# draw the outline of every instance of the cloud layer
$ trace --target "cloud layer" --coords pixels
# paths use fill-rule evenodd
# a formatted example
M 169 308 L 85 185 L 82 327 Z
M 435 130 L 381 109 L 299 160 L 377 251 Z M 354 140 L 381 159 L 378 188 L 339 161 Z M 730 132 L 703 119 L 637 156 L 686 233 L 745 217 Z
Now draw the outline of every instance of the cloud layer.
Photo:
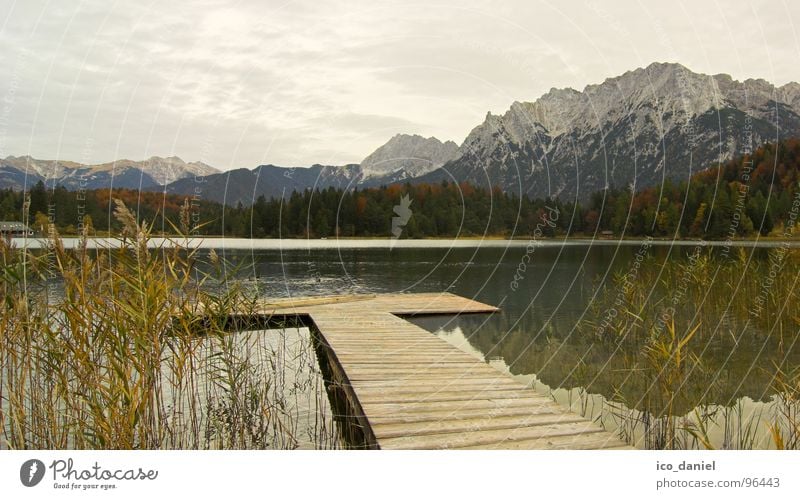
M 552 87 L 582 87 L 654 61 L 677 61 L 696 71 L 713 74 L 723 72 L 740 79 L 761 77 L 778 84 L 800 79 L 800 45 L 796 25 L 800 18 L 798 2 L 648 2 L 611 4 L 597 0 L 557 2 L 418 2 L 397 1 L 299 2 L 227 1 L 155 2 L 110 1 L 56 2 L 28 0 L 0 4 L 0 129 L 0 157 L 25 154 L 95 163 L 121 158 L 179 155 L 187 160 L 200 160 L 223 169 L 269 163 L 285 166 L 356 163 L 396 133 L 416 133 L 460 142 L 488 111 L 501 114 L 513 101 L 534 100 Z

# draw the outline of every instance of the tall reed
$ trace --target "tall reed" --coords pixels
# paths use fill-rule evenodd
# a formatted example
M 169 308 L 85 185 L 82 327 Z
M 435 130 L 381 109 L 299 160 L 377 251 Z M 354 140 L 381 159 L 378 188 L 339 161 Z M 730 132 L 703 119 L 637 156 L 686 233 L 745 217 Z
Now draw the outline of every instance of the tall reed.
M 124 227 L 116 247 L 95 251 L 87 249 L 87 233 L 76 250 L 66 250 L 56 234 L 42 251 L 29 251 L 0 240 L 2 310 L 0 317 L 0 448 L 148 449 L 261 448 L 330 447 L 338 444 L 327 406 L 327 400 L 308 335 L 288 328 L 273 334 L 229 332 L 230 315 L 252 313 L 256 297 L 244 291 L 213 252 L 205 263 L 186 237 L 177 238 L 156 249 L 149 247 L 151 226 L 139 222 L 123 204 L 117 201 L 115 215 Z M 182 213 L 180 231 L 188 235 L 188 213 Z
M 742 249 L 728 252 L 698 247 L 685 258 L 672 257 L 660 262 L 649 256 L 637 271 L 636 279 L 626 279 L 625 274 L 617 274 L 612 284 L 601 291 L 591 313 L 592 317 L 580 326 L 584 335 L 595 335 L 595 341 L 610 342 L 626 360 L 625 373 L 609 373 L 617 382 L 616 397 L 606 408 L 621 436 L 629 442 L 647 448 L 752 448 L 757 447 L 798 448 L 800 441 L 800 372 L 796 365 L 800 334 L 796 312 L 800 306 L 797 284 L 800 268 L 800 252 L 783 248 L 770 250 L 764 259 Z M 753 386 L 753 355 L 774 359 L 773 383 L 768 386 Z M 769 404 L 769 410 L 752 409 L 757 404 L 744 405 L 745 394 Z M 769 425 L 772 442 L 764 441 L 765 424 Z

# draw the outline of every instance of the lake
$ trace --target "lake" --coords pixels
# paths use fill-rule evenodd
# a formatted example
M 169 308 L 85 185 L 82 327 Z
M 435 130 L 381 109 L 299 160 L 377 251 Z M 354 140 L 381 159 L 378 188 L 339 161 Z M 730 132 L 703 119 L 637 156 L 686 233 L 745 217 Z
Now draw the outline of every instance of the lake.
M 647 389 L 632 368 L 631 350 L 621 349 L 618 344 L 598 341 L 582 323 L 597 317 L 593 306 L 613 285 L 613 276 L 627 270 L 641 249 L 641 242 L 631 241 L 623 245 L 574 241 L 536 246 L 524 270 L 520 271 L 528 242 L 485 241 L 481 242 L 415 241 L 389 248 L 385 241 L 349 241 L 340 246 L 328 241 L 284 241 L 279 248 L 220 248 L 220 252 L 265 296 L 299 296 L 319 294 L 447 291 L 501 307 L 502 313 L 492 315 L 424 317 L 412 321 L 554 398 L 558 402 L 614 428 L 631 422 L 619 416 L 620 407 L 631 412 L 641 410 Z M 765 338 L 749 324 L 739 324 L 732 316 L 714 336 L 703 338 L 699 350 L 706 370 L 689 375 L 684 391 L 689 394 L 675 407 L 678 414 L 691 415 L 694 403 L 702 403 L 705 411 L 715 412 L 708 432 L 718 447 L 733 446 L 731 425 L 745 426 L 757 433 L 748 445 L 763 447 L 771 446 L 766 424 L 771 416 L 774 394 L 770 389 L 775 363 L 799 365 L 800 350 L 793 341 L 779 350 L 776 340 Z M 651 266 L 669 259 L 685 260 L 694 247 L 684 243 L 679 245 L 655 244 L 647 251 Z M 753 259 L 767 259 L 766 247 L 748 248 Z M 716 383 L 712 390 L 706 376 L 712 372 Z M 634 427 L 628 430 L 641 440 L 641 430 Z
M 197 247 L 215 250 L 230 265 L 229 272 L 237 274 L 262 296 L 279 297 L 359 293 L 447 291 L 501 307 L 499 314 L 412 318 L 415 323 L 555 399 L 559 403 L 605 424 L 609 429 L 627 432 L 637 446 L 648 447 L 641 424 L 652 388 L 637 373 L 635 359 L 642 343 L 628 345 L 598 340 L 587 321 L 598 321 L 596 306 L 615 290 L 613 277 L 629 270 L 644 246 L 641 241 L 588 240 L 546 241 L 346 240 L 264 240 L 196 239 Z M 676 414 L 690 419 L 699 407 L 708 417 L 708 435 L 715 447 L 748 446 L 765 449 L 772 445 L 767 425 L 776 409 L 775 392 L 771 389 L 776 365 L 800 366 L 800 349 L 794 339 L 777 338 L 722 310 L 713 334 L 701 338 L 697 351 L 704 370 L 689 373 L 674 408 Z M 704 244 L 692 241 L 672 242 L 652 241 L 647 249 L 646 265 L 654 266 L 670 260 L 686 261 L 691 252 Z M 781 247 L 781 243 L 744 241 L 733 244 L 755 261 L 768 259 L 768 248 Z M 712 253 L 726 250 L 724 243 L 713 243 Z M 108 240 L 96 240 L 97 247 L 114 244 Z M 666 298 L 655 293 L 651 298 L 655 302 Z

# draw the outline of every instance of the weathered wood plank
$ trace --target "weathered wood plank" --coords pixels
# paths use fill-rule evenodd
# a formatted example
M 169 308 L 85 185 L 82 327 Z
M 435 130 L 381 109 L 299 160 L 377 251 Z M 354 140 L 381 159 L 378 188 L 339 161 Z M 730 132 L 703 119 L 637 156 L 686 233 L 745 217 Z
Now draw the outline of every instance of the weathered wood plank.
M 520 428 L 510 429 L 468 431 L 453 433 L 424 435 L 420 436 L 403 436 L 391 438 L 383 438 L 379 441 L 382 449 L 440 449 L 459 448 L 480 445 L 503 445 L 524 440 L 534 443 L 557 437 L 569 436 L 576 439 L 576 446 L 580 437 L 603 432 L 601 428 L 588 421 L 584 421 L 530 426 Z M 614 438 L 608 434 L 609 439 Z
M 446 434 L 495 430 L 514 430 L 538 426 L 577 423 L 584 422 L 583 418 L 575 414 L 564 413 L 556 414 L 530 415 L 507 415 L 497 416 L 486 414 L 469 418 L 407 423 L 403 422 L 391 423 L 371 423 L 373 430 L 378 438 L 388 438 L 420 436 L 427 435 L 442 435 Z
M 529 398 L 503 399 L 477 399 L 464 401 L 444 402 L 427 401 L 409 402 L 374 402 L 370 404 L 367 413 L 367 417 L 396 414 L 407 414 L 428 413 L 432 411 L 437 411 L 455 413 L 462 411 L 477 410 L 489 410 L 501 415 L 508 409 L 524 408 L 531 409 L 543 407 L 564 411 L 559 406 L 543 398 L 527 397 Z
M 469 391 L 443 391 L 423 393 L 403 393 L 399 392 L 385 393 L 371 393 L 359 391 L 359 399 L 366 404 L 377 403 L 400 402 L 451 402 L 477 400 L 489 398 L 493 400 L 502 399 L 517 399 L 524 398 L 525 395 L 516 390 L 496 390 L 489 389 L 481 391 L 479 390 Z
M 432 409 L 425 409 L 421 407 L 416 407 L 411 411 L 400 411 L 388 413 L 373 412 L 369 418 L 372 425 L 384 423 L 394 424 L 407 423 L 456 421 L 496 414 L 494 408 L 474 408 L 462 407 L 453 410 L 439 409 L 439 404 L 432 404 Z M 513 416 L 558 415 L 563 415 L 564 411 L 560 407 L 553 405 L 546 405 L 532 404 L 517 407 L 513 406 L 505 407 L 502 412 L 502 417 Z
M 541 438 L 513 440 L 461 447 L 462 449 L 527 450 L 564 450 L 575 449 L 588 450 L 607 449 L 624 450 L 633 448 L 624 444 L 608 432 L 601 432 L 589 435 L 585 434 L 560 436 Z
M 424 389 L 429 387 L 436 389 L 445 389 L 449 387 L 454 388 L 464 386 L 468 388 L 475 387 L 513 387 L 518 389 L 523 386 L 510 378 L 493 378 L 488 376 L 486 377 L 465 377 L 438 379 L 404 380 L 400 379 L 384 380 L 375 381 L 351 380 L 351 384 L 357 389 L 403 390 L 409 387 L 416 389 Z

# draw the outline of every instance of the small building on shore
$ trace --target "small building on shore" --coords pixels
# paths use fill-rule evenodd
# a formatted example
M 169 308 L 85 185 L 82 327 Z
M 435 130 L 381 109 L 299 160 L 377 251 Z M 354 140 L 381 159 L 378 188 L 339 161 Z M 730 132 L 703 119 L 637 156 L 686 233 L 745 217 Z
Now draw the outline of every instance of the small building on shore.
M 7 237 L 14 237 L 33 236 L 35 232 L 25 224 L 17 221 L 0 221 L 0 235 Z

